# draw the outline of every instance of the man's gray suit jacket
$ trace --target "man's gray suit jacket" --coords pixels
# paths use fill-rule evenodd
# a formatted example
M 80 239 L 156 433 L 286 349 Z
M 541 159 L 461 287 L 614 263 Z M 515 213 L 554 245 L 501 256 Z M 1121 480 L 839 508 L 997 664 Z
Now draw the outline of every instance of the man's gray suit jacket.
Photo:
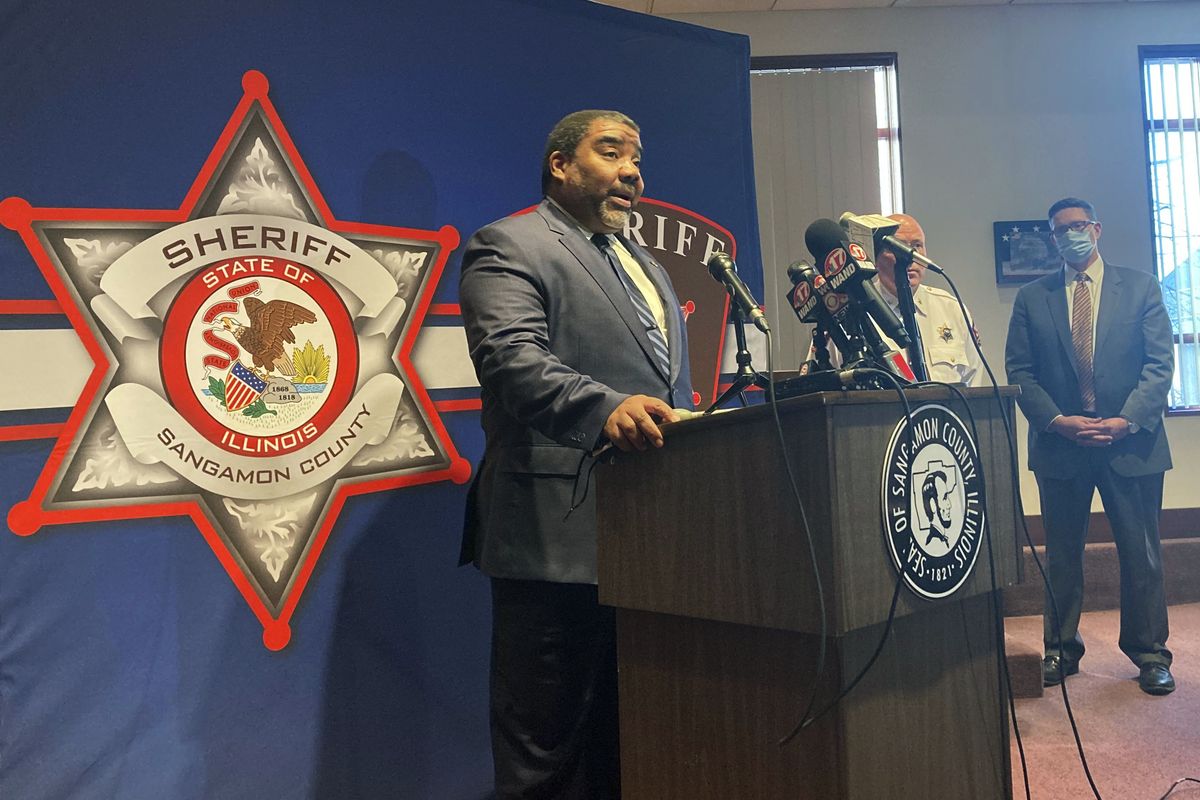
M 625 242 L 661 294 L 666 315 L 671 354 L 670 376 L 662 374 L 653 357 L 650 340 L 617 273 L 596 245 L 559 208 L 544 200 L 534 212 L 506 218 L 478 230 L 465 247 L 459 295 L 470 353 L 482 388 L 482 420 L 486 447 L 469 492 L 461 557 L 492 577 L 575 583 L 596 583 L 596 515 L 587 454 L 599 444 L 606 419 L 629 394 L 658 397 L 674 407 L 692 408 L 692 393 L 683 316 L 665 269 L 639 246 Z M 587 491 L 586 502 L 568 515 L 571 504 Z
M 1083 412 L 1067 308 L 1064 270 L 1060 270 L 1024 286 L 1016 297 L 1006 345 L 1006 365 L 1009 382 L 1021 386 L 1020 406 L 1029 422 L 1029 466 L 1034 472 L 1052 478 L 1069 478 L 1080 474 L 1093 457 L 1106 459 L 1117 474 L 1130 477 L 1163 472 L 1172 466 L 1163 418 L 1172 381 L 1174 360 L 1172 330 L 1156 278 L 1149 273 L 1105 263 L 1094 340 L 1093 368 L 1097 414 L 1103 418 L 1122 416 L 1137 424 L 1141 430 L 1105 448 L 1092 449 L 1084 459 L 1081 447 L 1045 429 L 1057 415 L 1077 415 Z

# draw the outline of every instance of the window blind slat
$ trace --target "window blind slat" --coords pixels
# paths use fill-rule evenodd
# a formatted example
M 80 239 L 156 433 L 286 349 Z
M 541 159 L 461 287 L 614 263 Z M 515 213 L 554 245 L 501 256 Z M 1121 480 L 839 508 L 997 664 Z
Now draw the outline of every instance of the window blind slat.
M 898 126 L 894 113 L 883 128 L 877 114 L 878 70 L 894 77 L 894 69 L 871 64 L 858 68 L 752 70 L 751 76 L 752 126 L 758 206 L 762 244 L 765 299 L 776 334 L 776 362 L 782 370 L 796 369 L 807 355 L 810 331 L 796 320 L 785 296 L 791 287 L 785 268 L 798 259 L 811 259 L 803 240 L 807 226 L 820 217 L 836 218 L 845 210 L 892 213 L 901 209 L 899 192 L 893 189 L 889 203 L 882 184 L 899 187 Z M 894 97 L 883 97 L 884 108 L 895 109 Z M 880 146 L 881 131 L 887 133 L 887 149 Z M 892 77 L 882 85 L 895 86 Z

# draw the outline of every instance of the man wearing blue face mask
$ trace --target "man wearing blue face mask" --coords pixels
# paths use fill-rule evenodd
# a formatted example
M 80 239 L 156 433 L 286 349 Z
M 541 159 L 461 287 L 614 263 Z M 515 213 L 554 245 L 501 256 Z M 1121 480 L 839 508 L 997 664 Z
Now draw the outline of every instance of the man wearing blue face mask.
M 1046 537 L 1048 582 L 1044 621 L 1043 681 L 1048 687 L 1077 672 L 1085 646 L 1077 630 L 1083 601 L 1083 556 L 1092 498 L 1098 489 L 1117 546 L 1121 576 L 1120 648 L 1139 668 L 1138 686 L 1149 695 L 1166 695 L 1174 690 L 1162 569 L 1158 527 L 1164 471 L 1172 467 L 1163 419 L 1173 375 L 1173 337 L 1158 282 L 1151 273 L 1105 263 L 1096 247 L 1102 231 L 1091 203 L 1068 197 L 1053 204 L 1048 212 L 1053 238 L 1064 261 L 1063 269 L 1024 286 L 1016 297 L 1005 350 L 1008 380 L 1022 388 L 1018 402 L 1029 423 L 1029 467 L 1037 478 Z

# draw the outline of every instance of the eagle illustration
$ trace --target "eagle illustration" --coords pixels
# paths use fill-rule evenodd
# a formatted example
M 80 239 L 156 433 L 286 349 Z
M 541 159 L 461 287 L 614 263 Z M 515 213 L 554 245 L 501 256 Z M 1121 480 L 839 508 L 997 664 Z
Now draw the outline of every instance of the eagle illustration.
M 291 328 L 301 323 L 316 323 L 317 317 L 313 312 L 293 302 L 277 299 L 265 303 L 253 296 L 244 299 L 244 309 L 251 323 L 247 326 L 228 316 L 222 317 L 222 325 L 233 334 L 239 344 L 252 358 L 254 366 L 262 369 L 268 376 L 273 369 L 285 376 L 290 377 L 296 374 L 295 366 L 284 350 L 284 343 L 294 343 L 296 340 Z

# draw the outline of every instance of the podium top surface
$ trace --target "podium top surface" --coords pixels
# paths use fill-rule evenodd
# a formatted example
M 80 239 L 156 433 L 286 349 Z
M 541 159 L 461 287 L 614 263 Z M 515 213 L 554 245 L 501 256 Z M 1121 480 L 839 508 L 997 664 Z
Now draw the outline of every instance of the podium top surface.
M 899 394 L 893 390 L 820 391 L 780 400 L 778 406 L 781 413 L 797 413 L 807 409 L 854 405 L 900 403 Z M 701 427 L 715 426 L 723 423 L 740 424 L 761 415 L 772 413 L 768 402 L 741 408 L 719 409 L 712 413 L 700 414 L 676 423 L 668 423 L 661 427 L 665 437 L 686 433 Z M 958 402 L 959 396 L 949 387 L 931 386 L 905 390 L 904 394 L 910 405 L 938 401 Z M 1020 387 L 1007 385 L 997 387 L 959 387 L 958 391 L 968 400 L 975 400 L 999 397 L 1005 401 L 1020 395 Z

